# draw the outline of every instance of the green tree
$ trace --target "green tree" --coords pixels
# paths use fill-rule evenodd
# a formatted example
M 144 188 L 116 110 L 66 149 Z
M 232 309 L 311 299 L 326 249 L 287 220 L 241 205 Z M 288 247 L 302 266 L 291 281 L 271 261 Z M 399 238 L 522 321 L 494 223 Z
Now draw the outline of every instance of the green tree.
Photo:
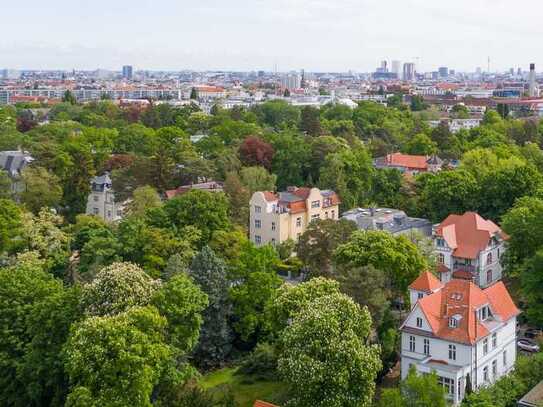
M 197 91 L 195 87 L 194 86 L 191 90 L 190 97 L 190 99 L 194 100 L 198 99 L 198 95 Z
M 412 138 L 406 145 L 405 149 L 406 153 L 416 155 L 431 155 L 437 153 L 437 144 L 427 135 L 423 133 L 419 133 Z
M 130 263 L 116 263 L 101 270 L 93 281 L 83 287 L 82 294 L 82 304 L 87 315 L 94 316 L 100 316 L 115 315 L 125 311 L 136 306 L 144 306 L 148 305 L 159 286 L 158 282 L 151 279 L 142 269 L 135 265 Z
M 470 173 L 461 169 L 453 171 L 442 171 L 433 176 L 428 179 L 421 192 L 421 206 L 433 222 L 440 222 L 446 218 L 451 213 L 461 214 L 467 211 L 476 209 L 480 194 L 480 186 L 474 176 Z
M 265 168 L 261 167 L 245 167 L 240 170 L 240 179 L 243 186 L 247 189 L 249 193 L 250 198 L 254 192 L 259 191 L 274 191 L 277 179 L 277 176 L 268 172 Z M 247 205 L 248 201 L 244 204 Z
M 300 237 L 297 244 L 296 249 L 298 256 L 309 269 L 312 276 L 322 276 L 329 277 L 332 270 L 332 260 L 333 254 L 338 246 L 347 242 L 352 234 L 357 228 L 356 223 L 343 219 L 338 220 L 327 219 L 325 220 L 316 220 L 310 223 L 305 231 Z
M 155 189 L 149 186 L 144 186 L 134 189 L 132 200 L 129 203 L 127 209 L 129 215 L 140 216 L 144 214 L 147 209 L 161 207 L 161 201 L 159 196 Z
M 175 275 L 158 290 L 153 297 L 152 302 L 159 311 L 161 315 L 165 317 L 168 323 L 166 331 L 168 343 L 175 347 L 177 356 L 183 357 L 192 350 L 197 343 L 202 322 L 202 312 L 208 307 L 208 298 L 192 280 L 185 273 L 180 273 Z
M 370 265 L 386 272 L 391 286 L 396 293 L 401 295 L 406 293 L 408 285 L 427 269 L 427 262 L 415 245 L 404 236 L 395 236 L 383 231 L 358 231 L 353 233 L 349 241 L 338 247 L 334 257 L 338 265 L 350 267 L 362 267 Z
M 540 249 L 543 244 L 543 200 L 536 197 L 522 197 L 515 204 L 503 217 L 501 225 L 503 229 L 509 236 L 508 243 L 508 247 L 505 256 L 505 262 L 509 272 L 515 274 L 514 271 L 523 264 L 526 259 L 530 258 Z
M 6 171 L 2 170 L 0 170 L 0 199 L 8 199 L 12 198 L 12 184 L 11 180 Z
M 165 342 L 166 319 L 160 315 L 154 307 L 136 307 L 115 316 L 91 317 L 74 326 L 64 350 L 64 358 L 72 389 L 65 405 L 75 407 L 122 406 L 152 406 L 151 397 L 154 388 L 170 363 L 172 356 L 172 350 Z
M 400 387 L 393 389 L 385 389 L 382 394 L 379 406 L 384 407 L 409 407 L 413 406 L 422 407 L 446 407 L 447 403 L 445 397 L 445 392 L 443 386 L 439 384 L 437 374 L 433 373 L 426 375 L 419 375 L 413 366 L 409 372 L 405 380 L 401 382 Z
M 233 337 L 229 324 L 229 319 L 232 312 L 228 294 L 230 284 L 226 276 L 226 264 L 206 245 L 193 260 L 190 269 L 190 274 L 195 282 L 208 297 L 209 303 L 203 314 L 203 324 L 201 329 L 199 342 L 194 355 L 199 365 L 205 368 L 220 366 L 225 360 L 231 350 Z
M 278 288 L 277 292 L 272 301 L 267 306 L 266 311 L 273 326 L 273 332 L 279 339 L 283 331 L 297 314 L 305 309 L 314 301 L 319 298 L 340 293 L 340 286 L 338 282 L 334 280 L 321 277 L 317 277 L 297 285 L 284 284 Z
M 73 105 L 77 104 L 77 101 L 74 95 L 70 90 L 66 90 L 63 96 L 62 101 L 62 102 L 67 103 Z
M 44 263 L 35 252 L 28 252 L 18 256 L 12 266 L 0 269 L 0 328 L 3 333 L 0 337 L 0 346 L 2 356 L 0 360 L 0 403 L 4 405 L 20 406 L 37 405 L 61 405 L 66 390 L 64 369 L 59 360 L 60 348 L 67 336 L 69 326 L 77 314 L 77 300 L 72 301 L 72 293 L 64 290 L 62 283 L 44 270 Z
M 63 194 L 61 185 L 58 177 L 42 167 L 33 166 L 24 169 L 22 172 L 22 180 L 24 184 L 24 189 L 20 194 L 21 201 L 28 209 L 34 213 L 38 213 L 41 208 L 54 208 L 58 207 Z
M 9 253 L 15 250 L 23 244 L 21 240 L 23 232 L 23 213 L 16 203 L 10 200 L 4 199 L 0 199 L 0 255 L 1 255 L 7 252 Z
M 263 311 L 273 297 L 275 290 L 280 286 L 281 281 L 276 272 L 279 261 L 277 254 L 271 246 L 256 247 L 248 241 L 243 248 L 240 257 L 236 262 L 235 266 L 230 269 L 229 278 L 237 283 L 230 288 L 230 297 L 233 303 L 234 321 L 234 328 L 244 341 L 248 341 L 258 339 L 267 335 L 270 329 L 270 322 Z
M 228 201 L 226 197 L 223 193 L 215 193 L 199 190 L 193 190 L 166 202 L 164 209 L 169 218 L 171 223 L 180 231 L 184 226 L 194 226 L 201 232 L 200 247 L 209 242 L 214 231 L 219 230 L 227 230 L 230 226 L 228 215 Z
M 522 268 L 520 276 L 523 296 L 526 302 L 526 315 L 531 323 L 537 326 L 543 326 L 543 250 L 541 249 L 536 252 L 534 256 L 528 260 Z
M 328 188 L 333 190 L 340 196 L 342 208 L 349 209 L 364 204 L 368 197 L 371 185 L 371 176 L 374 170 L 371 159 L 367 151 L 362 147 L 357 147 L 354 149 L 341 151 L 337 153 L 329 154 L 326 158 L 324 164 L 320 170 L 319 185 L 323 188 Z
M 543 175 L 532 165 L 513 161 L 510 163 L 504 163 L 490 172 L 484 180 L 484 187 L 480 188 L 479 202 L 479 213 L 483 216 L 495 220 L 499 220 L 504 213 L 511 208 L 517 199 L 526 196 L 533 196 L 541 187 L 543 183 Z
M 311 136 L 315 137 L 321 135 L 322 131 L 320 120 L 320 113 L 318 109 L 310 106 L 304 106 L 301 110 L 300 130 Z
M 314 300 L 295 316 L 291 324 L 285 329 L 282 339 L 285 346 L 278 362 L 278 369 L 281 376 L 289 385 L 292 396 L 290 404 L 294 406 L 351 407 L 370 406 L 375 388 L 375 379 L 381 368 L 378 346 L 367 346 L 367 340 L 371 330 L 371 318 L 367 309 L 362 309 L 348 297 L 342 294 L 333 294 Z
M 413 112 L 425 110 L 428 106 L 424 101 L 424 100 L 423 96 L 419 95 L 415 95 L 411 97 L 411 100 L 410 107 Z
M 469 109 L 463 104 L 457 104 L 452 107 L 451 112 L 451 117 L 459 119 L 469 119 L 470 117 Z

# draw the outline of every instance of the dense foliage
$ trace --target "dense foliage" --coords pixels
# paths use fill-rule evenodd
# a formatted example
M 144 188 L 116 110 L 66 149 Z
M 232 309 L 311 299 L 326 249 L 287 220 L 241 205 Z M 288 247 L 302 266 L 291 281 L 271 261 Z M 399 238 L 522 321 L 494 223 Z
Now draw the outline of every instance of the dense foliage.
M 488 110 L 480 127 L 452 133 L 444 123 L 432 129 L 426 120 L 432 113 L 421 98 L 413 96 L 409 107 L 398 97 L 390 98 L 388 107 L 365 100 L 353 108 L 338 104 L 299 108 L 279 99 L 247 108 L 222 109 L 217 106 L 207 115 L 195 104 L 179 107 L 153 102 L 148 107 L 122 106 L 107 100 L 80 105 L 68 91 L 62 103 L 46 108 L 48 121 L 40 124 L 27 106 L 0 107 L 0 151 L 22 148 L 35 159 L 16 179 L 0 170 L 0 404 L 9 406 L 194 405 L 234 405 L 230 396 L 220 401 L 198 387 L 195 367 L 208 370 L 241 360 L 242 371 L 260 379 L 286 381 L 291 406 L 369 406 L 377 382 L 397 360 L 399 319 L 389 305 L 405 296 L 408 283 L 434 264 L 427 242 L 417 237 L 394 237 L 381 231 L 359 232 L 351 221 L 314 221 L 296 243 L 289 241 L 277 247 L 253 245 L 247 238 L 249 214 L 248 201 L 256 190 L 282 190 L 292 185 L 333 189 L 340 197 L 342 211 L 360 206 L 392 207 L 440 223 L 448 214 L 473 211 L 502 224 L 510 245 L 504 264 L 517 301 L 527 306 L 526 318 L 534 324 L 543 325 L 543 251 L 543 124 L 535 119 L 511 119 Z M 469 398 L 469 405 L 509 405 L 535 381 L 538 357 L 533 362 L 519 361 L 516 374 L 497 383 L 495 394 L 483 391 Z M 127 204 L 124 218 L 110 224 L 85 213 L 92 177 L 110 172 L 117 202 Z M 396 169 L 375 169 L 373 159 L 395 152 L 440 156 L 447 164 L 442 172 L 406 176 Z M 395 391 L 383 396 L 387 405 L 439 405 L 442 395 L 431 378 L 412 375 Z M 224 192 L 191 191 L 166 200 L 165 191 L 208 180 L 224 182 Z M 288 270 L 311 279 L 296 286 L 286 285 L 278 275 Z M 452 108 L 452 117 L 467 117 L 465 105 Z M 198 142 L 190 142 L 193 135 L 203 135 Z

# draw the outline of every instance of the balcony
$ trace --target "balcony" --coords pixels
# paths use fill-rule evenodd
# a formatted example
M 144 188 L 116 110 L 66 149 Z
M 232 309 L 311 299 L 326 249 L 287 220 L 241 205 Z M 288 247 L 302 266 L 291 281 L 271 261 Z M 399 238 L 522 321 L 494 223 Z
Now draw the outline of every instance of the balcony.
M 453 277 L 455 278 L 473 281 L 476 281 L 479 272 L 478 267 L 471 265 L 464 264 L 456 262 L 453 264 L 452 271 Z

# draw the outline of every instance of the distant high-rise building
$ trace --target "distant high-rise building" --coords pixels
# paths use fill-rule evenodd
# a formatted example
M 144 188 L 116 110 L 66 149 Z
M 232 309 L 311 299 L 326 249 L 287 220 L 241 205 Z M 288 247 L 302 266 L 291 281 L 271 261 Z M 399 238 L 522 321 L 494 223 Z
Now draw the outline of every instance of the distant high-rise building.
M 534 97 L 539 96 L 538 91 L 536 85 L 536 78 L 535 65 L 533 62 L 531 65 L 530 63 L 529 80 L 529 95 L 530 97 Z
M 453 76 L 457 73 L 456 72 L 454 69 L 450 69 L 449 71 L 449 75 L 452 76 Z
M 517 75 L 520 76 L 522 76 L 522 68 L 519 67 L 517 71 Z
M 131 80 L 133 77 L 133 67 L 130 65 L 124 65 L 122 69 L 122 76 L 124 79 Z
M 481 67 L 477 67 L 476 69 L 476 73 L 477 75 L 481 75 L 482 73 L 482 69 Z
M 2 69 L 4 70 L 0 70 L 0 78 L 5 79 L 19 79 L 21 76 L 21 72 L 17 70 L 11 69 Z
M 509 73 L 511 76 L 514 76 L 515 73 L 514 68 L 510 68 Z
M 381 66 L 382 72 L 387 72 L 388 70 L 387 66 L 388 66 L 387 62 L 388 61 L 385 60 L 381 61 Z
M 301 88 L 301 76 L 297 73 L 288 73 L 290 74 L 285 74 L 281 79 L 281 84 L 282 88 L 291 90 L 293 89 L 297 89 Z
M 403 80 L 407 81 L 411 81 L 415 79 L 415 64 L 413 63 L 404 63 L 403 68 Z
M 397 60 L 393 60 L 391 64 L 391 72 L 395 74 L 396 74 L 397 78 L 400 78 L 401 76 L 401 61 Z
M 449 76 L 449 72 L 448 67 L 439 67 L 438 70 L 440 78 L 447 78 Z

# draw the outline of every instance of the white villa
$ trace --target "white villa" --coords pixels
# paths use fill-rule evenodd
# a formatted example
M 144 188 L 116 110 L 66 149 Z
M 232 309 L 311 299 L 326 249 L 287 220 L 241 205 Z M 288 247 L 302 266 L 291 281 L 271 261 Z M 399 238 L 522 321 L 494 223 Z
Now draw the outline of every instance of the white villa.
M 434 249 L 437 255 L 439 265 L 438 269 L 441 281 L 445 283 L 454 278 L 472 281 L 480 287 L 485 288 L 500 280 L 502 276 L 502 266 L 500 260 L 506 250 L 505 242 L 508 238 L 496 224 L 489 220 L 484 219 L 475 212 L 467 212 L 462 215 L 449 215 L 433 232 Z
M 520 312 L 515 305 L 503 283 L 498 282 L 485 289 L 480 288 L 472 282 L 467 280 L 454 279 L 444 284 L 430 273 L 424 273 L 409 286 L 413 308 L 401 328 L 401 375 L 404 380 L 413 365 L 419 373 L 427 373 L 436 372 L 440 383 L 445 387 L 448 400 L 457 405 L 463 400 L 467 380 L 471 381 L 473 389 L 490 384 L 510 371 L 514 366 L 516 358 L 516 318 Z
M 103 174 L 105 175 L 94 177 L 91 183 L 91 192 L 89 195 L 85 214 L 98 216 L 107 222 L 116 221 L 122 219 L 125 203 L 116 203 L 111 179 L 107 173 Z

